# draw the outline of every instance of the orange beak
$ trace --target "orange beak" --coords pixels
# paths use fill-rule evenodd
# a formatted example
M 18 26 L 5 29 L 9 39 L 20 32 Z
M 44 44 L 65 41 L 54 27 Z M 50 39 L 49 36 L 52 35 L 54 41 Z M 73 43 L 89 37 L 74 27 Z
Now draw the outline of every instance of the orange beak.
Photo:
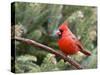
M 56 36 L 61 36 L 61 33 L 58 29 L 56 33 L 58 35 Z

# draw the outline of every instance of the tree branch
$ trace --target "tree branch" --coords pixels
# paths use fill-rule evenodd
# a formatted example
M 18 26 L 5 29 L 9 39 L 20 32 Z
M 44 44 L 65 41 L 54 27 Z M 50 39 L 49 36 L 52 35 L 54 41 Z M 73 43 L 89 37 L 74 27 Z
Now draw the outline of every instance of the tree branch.
M 36 47 L 41 48 L 44 50 L 54 54 L 57 56 L 61 57 L 63 59 L 68 62 L 76 68 L 79 69 L 83 69 L 83 67 L 75 61 L 68 56 L 66 56 L 63 54 L 57 51 L 52 48 L 37 42 L 33 40 L 28 39 L 19 37 L 15 37 L 15 40 L 28 44 L 28 45 L 32 45 Z

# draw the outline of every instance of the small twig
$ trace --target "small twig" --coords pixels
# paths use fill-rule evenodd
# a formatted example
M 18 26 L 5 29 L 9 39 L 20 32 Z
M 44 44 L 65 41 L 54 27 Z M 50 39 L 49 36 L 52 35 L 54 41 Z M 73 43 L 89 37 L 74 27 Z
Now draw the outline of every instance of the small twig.
M 20 41 L 29 45 L 32 45 L 36 47 L 41 48 L 44 50 L 54 54 L 57 56 L 61 57 L 63 59 L 68 62 L 76 68 L 79 69 L 83 69 L 83 67 L 75 61 L 68 56 L 66 56 L 63 54 L 57 51 L 52 48 L 37 42 L 33 40 L 28 39 L 19 37 L 15 37 L 15 40 Z

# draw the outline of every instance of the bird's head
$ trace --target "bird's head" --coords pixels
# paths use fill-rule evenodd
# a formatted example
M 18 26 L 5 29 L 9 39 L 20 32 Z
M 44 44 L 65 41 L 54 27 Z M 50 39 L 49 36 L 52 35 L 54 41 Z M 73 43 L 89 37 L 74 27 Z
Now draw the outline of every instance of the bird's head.
M 69 28 L 68 29 L 68 24 L 69 23 L 65 22 L 64 23 L 60 25 L 56 34 L 59 36 L 62 36 L 63 32 L 68 30 Z

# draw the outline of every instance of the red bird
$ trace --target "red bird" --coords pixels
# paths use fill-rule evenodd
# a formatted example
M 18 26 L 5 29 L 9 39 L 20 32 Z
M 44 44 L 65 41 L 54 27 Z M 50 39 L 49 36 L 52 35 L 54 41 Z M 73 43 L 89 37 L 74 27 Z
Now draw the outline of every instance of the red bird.
M 67 22 L 64 22 L 59 28 L 59 32 L 57 32 L 57 34 L 59 37 L 58 44 L 60 49 L 63 53 L 67 55 L 71 55 L 75 54 L 79 51 L 88 56 L 92 55 L 91 54 L 90 52 L 84 49 L 81 43 L 70 30 L 68 27 L 68 26 Z

